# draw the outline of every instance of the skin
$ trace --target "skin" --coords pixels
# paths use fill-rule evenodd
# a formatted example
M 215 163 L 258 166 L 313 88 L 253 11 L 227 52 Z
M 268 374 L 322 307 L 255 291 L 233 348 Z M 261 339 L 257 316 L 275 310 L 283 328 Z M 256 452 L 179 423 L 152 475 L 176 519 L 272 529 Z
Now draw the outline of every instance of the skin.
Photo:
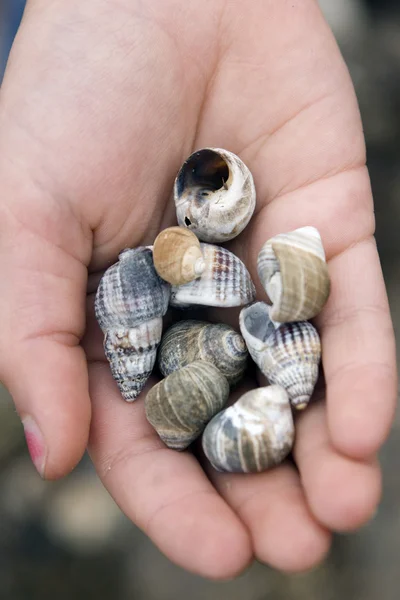
M 372 516 L 380 498 L 380 470 L 375 456 L 389 432 L 396 399 L 395 347 L 387 300 L 374 238 L 374 214 L 360 117 L 351 81 L 332 35 L 314 0 L 249 0 L 239 3 L 226 1 L 132 0 L 31 0 L 14 46 L 0 98 L 0 266 L 4 284 L 0 298 L 0 376 L 13 396 L 20 416 L 35 418 L 46 444 L 45 478 L 59 478 L 75 466 L 88 444 L 99 476 L 122 510 L 177 564 L 209 578 L 228 578 L 240 573 L 254 558 L 285 571 L 303 571 L 317 564 L 329 550 L 331 531 L 354 531 Z M 166 450 L 144 418 L 143 398 L 130 405 L 122 402 L 102 352 L 102 337 L 93 319 L 93 296 L 101 271 L 113 263 L 122 247 L 151 243 L 160 229 L 174 223 L 174 207 L 169 198 L 175 173 L 193 149 L 206 146 L 221 146 L 239 154 L 253 172 L 258 193 L 256 217 L 232 247 L 246 261 L 254 277 L 257 253 L 265 240 L 276 233 L 311 224 L 320 229 L 329 262 L 333 293 L 317 322 L 322 338 L 327 401 L 314 404 L 299 419 L 294 457 L 298 468 L 286 463 L 273 471 L 254 476 L 224 475 L 208 469 L 206 475 L 193 455 Z

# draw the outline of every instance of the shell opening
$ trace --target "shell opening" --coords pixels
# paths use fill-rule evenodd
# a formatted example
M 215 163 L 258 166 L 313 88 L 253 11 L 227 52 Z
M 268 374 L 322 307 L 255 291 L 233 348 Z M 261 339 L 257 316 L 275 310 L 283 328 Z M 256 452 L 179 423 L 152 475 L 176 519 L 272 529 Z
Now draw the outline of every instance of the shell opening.
M 220 154 L 210 149 L 204 149 L 191 155 L 182 167 L 176 182 L 178 195 L 181 196 L 187 188 L 201 188 L 200 193 L 200 197 L 206 200 L 208 196 L 208 192 L 213 192 L 220 189 L 225 188 L 230 175 L 229 167 L 227 163 Z M 184 222 L 188 226 L 191 224 L 190 219 L 186 217 Z
M 282 278 L 280 272 L 274 273 L 269 281 L 267 281 L 265 288 L 268 296 L 272 304 L 276 304 L 280 305 L 282 298 Z
M 244 309 L 244 324 L 247 331 L 252 336 L 265 342 L 268 338 L 275 330 L 274 325 L 269 316 L 269 309 L 267 305 L 261 302 L 254 304 L 247 309 Z

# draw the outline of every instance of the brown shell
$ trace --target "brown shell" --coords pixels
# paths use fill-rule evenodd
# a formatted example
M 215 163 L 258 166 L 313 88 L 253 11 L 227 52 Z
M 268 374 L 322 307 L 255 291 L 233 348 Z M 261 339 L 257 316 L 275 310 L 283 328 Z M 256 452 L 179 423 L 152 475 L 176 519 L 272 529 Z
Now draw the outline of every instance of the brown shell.
M 204 270 L 205 265 L 199 241 L 195 234 L 189 230 L 182 227 L 171 227 L 162 231 L 157 237 L 154 243 L 153 252 L 154 265 L 157 272 L 160 277 L 173 285 L 181 285 L 189 282 L 201 276 Z
M 272 320 L 282 323 L 308 320 L 316 316 L 322 309 L 328 298 L 330 291 L 330 280 L 324 252 L 319 232 L 313 227 L 304 227 L 288 233 L 277 235 L 266 243 L 260 252 L 258 259 L 258 271 L 260 279 L 272 303 L 270 315 Z

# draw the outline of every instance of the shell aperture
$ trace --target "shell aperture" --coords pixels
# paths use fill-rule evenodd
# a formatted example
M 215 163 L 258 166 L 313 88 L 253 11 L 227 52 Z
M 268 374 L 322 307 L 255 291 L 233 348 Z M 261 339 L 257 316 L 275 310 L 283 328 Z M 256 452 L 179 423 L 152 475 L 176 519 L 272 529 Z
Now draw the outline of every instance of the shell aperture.
M 178 222 L 181 226 L 185 226 L 195 233 L 200 240 L 207 242 L 224 242 L 236 237 L 247 225 L 255 209 L 256 195 L 252 176 L 248 168 L 239 157 L 229 151 L 218 148 L 204 148 L 193 153 L 182 166 L 175 180 L 174 193 Z
M 304 409 L 308 404 L 318 378 L 321 349 L 319 334 L 311 323 L 304 321 L 282 324 L 276 328 L 269 315 L 270 307 L 261 301 L 242 309 L 240 316 L 240 328 L 251 356 L 262 372 L 272 383 L 282 386 L 287 392 L 293 406 L 298 409 Z

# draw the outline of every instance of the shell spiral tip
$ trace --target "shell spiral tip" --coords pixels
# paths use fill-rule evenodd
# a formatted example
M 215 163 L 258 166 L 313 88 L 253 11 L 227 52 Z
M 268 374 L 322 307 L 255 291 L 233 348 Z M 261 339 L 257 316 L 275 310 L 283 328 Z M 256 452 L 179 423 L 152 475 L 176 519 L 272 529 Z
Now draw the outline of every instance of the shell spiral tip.
M 298 411 L 303 411 L 308 405 L 309 401 L 309 397 L 307 396 L 302 396 L 292 401 L 293 407 Z
M 199 258 L 198 258 L 194 266 L 194 271 L 197 276 L 201 276 L 205 270 L 206 264 L 203 258 L 201 257 Z

